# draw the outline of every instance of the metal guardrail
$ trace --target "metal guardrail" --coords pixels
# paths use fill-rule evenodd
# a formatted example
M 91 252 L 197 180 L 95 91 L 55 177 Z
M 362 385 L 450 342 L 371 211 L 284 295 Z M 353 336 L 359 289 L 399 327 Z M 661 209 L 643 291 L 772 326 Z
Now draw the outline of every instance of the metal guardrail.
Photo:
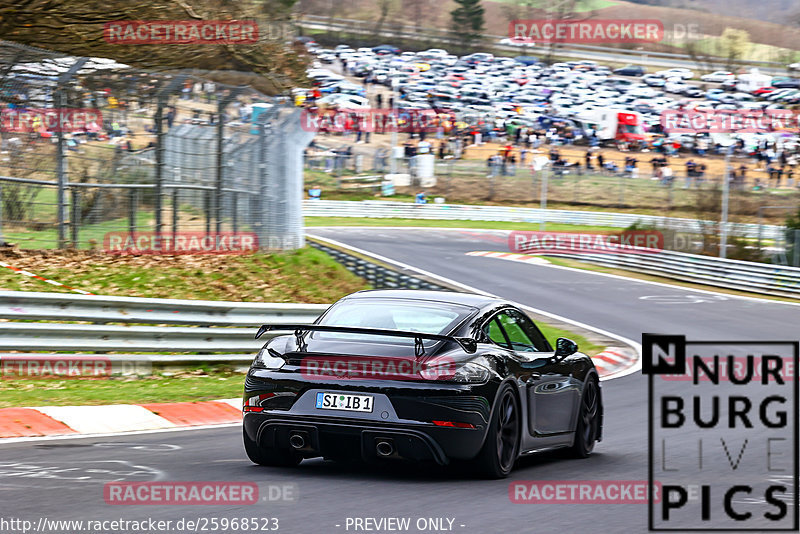
M 264 323 L 285 324 L 315 320 L 329 306 L 322 304 L 259 303 L 165 299 L 105 296 L 79 296 L 55 293 L 0 291 L 0 319 L 18 320 L 87 321 L 95 323 L 117 323 L 168 324 L 205 326 L 242 326 L 249 325 L 255 328 Z
M 555 223 L 625 228 L 637 222 L 654 225 L 667 229 L 690 232 L 697 232 L 700 225 L 715 224 L 710 221 L 700 221 L 692 219 L 621 213 L 580 211 L 494 206 L 442 204 L 416 204 L 405 202 L 381 201 L 363 201 L 305 200 L 303 206 L 303 217 L 401 218 L 406 219 L 496 221 L 539 223 L 543 221 Z M 759 225 L 738 223 L 728 225 L 729 232 L 749 238 L 757 239 L 759 235 Z M 781 239 L 783 227 L 773 225 L 763 225 L 760 236 L 764 239 Z
M 94 352 L 142 352 L 195 353 L 183 356 L 157 355 L 112 355 L 123 360 L 149 361 L 154 365 L 189 363 L 242 363 L 250 360 L 265 341 L 254 339 L 257 327 L 263 323 L 282 324 L 312 322 L 329 306 L 311 304 L 256 303 L 78 295 L 53 293 L 0 291 L 0 318 L 17 322 L 0 322 L 0 351 L 51 352 L 89 351 Z M 60 323 L 56 321 L 88 321 L 96 324 Z M 0 354 L 0 358 L 14 356 L 9 354 Z M 104 323 L 124 323 L 124 325 L 109 325 Z M 27 320 L 52 322 L 23 322 Z M 239 353 L 218 355 L 210 353 Z M 280 335 L 273 332 L 267 336 Z
M 50 351 L 181 352 L 209 353 L 218 352 L 257 352 L 264 342 L 254 339 L 256 328 L 228 328 L 102 325 L 39 323 L 9 322 L 0 324 L 0 350 Z
M 385 267 L 335 248 L 330 247 L 315 241 L 309 240 L 308 242 L 311 246 L 327 253 L 352 273 L 368 281 L 374 289 L 404 289 L 427 290 L 451 290 L 449 288 L 413 275 L 404 274 L 396 270 Z
M 667 278 L 756 293 L 795 298 L 800 298 L 800 268 L 782 266 L 710 257 L 670 251 L 662 251 L 655 254 L 565 254 L 559 256 L 603 266 L 656 275 Z

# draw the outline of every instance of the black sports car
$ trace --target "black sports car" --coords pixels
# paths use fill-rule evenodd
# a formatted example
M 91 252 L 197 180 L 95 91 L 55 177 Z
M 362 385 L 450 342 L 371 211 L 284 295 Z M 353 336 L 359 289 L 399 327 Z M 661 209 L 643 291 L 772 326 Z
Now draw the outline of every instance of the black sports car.
M 367 461 L 402 459 L 448 464 L 453 460 L 469 460 L 487 477 L 507 477 L 519 456 L 550 449 L 567 448 L 574 457 L 587 457 L 602 436 L 603 408 L 598 374 L 590 358 L 578 352 L 576 343 L 559 337 L 555 351 L 531 319 L 509 302 L 481 295 L 430 291 L 382 290 L 358 292 L 339 300 L 311 325 L 263 325 L 256 337 L 271 331 L 294 331 L 269 340 L 255 358 L 245 380 L 243 440 L 247 454 L 255 464 L 293 466 L 305 458 L 361 458 Z

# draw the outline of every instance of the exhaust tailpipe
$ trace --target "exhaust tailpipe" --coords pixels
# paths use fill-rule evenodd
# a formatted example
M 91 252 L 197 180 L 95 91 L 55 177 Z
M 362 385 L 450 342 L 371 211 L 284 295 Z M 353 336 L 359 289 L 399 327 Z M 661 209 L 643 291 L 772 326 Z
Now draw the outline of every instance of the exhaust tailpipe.
M 376 451 L 378 455 L 382 457 L 386 457 L 391 456 L 394 452 L 394 448 L 391 442 L 382 440 L 377 443 L 376 447 Z
M 303 449 L 306 445 L 306 441 L 303 435 L 299 433 L 293 433 L 289 438 L 289 443 L 293 449 Z

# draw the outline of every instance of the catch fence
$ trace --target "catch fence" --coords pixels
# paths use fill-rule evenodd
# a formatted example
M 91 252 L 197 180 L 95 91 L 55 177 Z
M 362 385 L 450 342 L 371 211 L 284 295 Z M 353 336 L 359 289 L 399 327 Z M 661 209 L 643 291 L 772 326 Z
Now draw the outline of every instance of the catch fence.
M 86 248 L 102 246 L 109 233 L 172 235 L 185 231 L 207 236 L 231 232 L 255 233 L 262 248 L 294 249 L 304 245 L 300 206 L 302 199 L 302 152 L 314 134 L 300 128 L 299 111 L 282 98 L 266 96 L 247 86 L 229 86 L 188 74 L 141 71 L 109 60 L 67 56 L 0 41 L 0 240 L 29 248 Z

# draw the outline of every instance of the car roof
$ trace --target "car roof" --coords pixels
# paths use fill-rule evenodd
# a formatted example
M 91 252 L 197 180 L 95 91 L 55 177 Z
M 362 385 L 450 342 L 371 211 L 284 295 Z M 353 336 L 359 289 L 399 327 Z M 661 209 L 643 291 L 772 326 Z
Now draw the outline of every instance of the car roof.
M 344 298 L 351 299 L 362 299 L 373 298 L 432 301 L 443 303 L 457 304 L 481 308 L 492 305 L 496 306 L 509 303 L 505 300 L 487 295 L 446 291 L 416 290 L 365 290 L 349 295 Z

